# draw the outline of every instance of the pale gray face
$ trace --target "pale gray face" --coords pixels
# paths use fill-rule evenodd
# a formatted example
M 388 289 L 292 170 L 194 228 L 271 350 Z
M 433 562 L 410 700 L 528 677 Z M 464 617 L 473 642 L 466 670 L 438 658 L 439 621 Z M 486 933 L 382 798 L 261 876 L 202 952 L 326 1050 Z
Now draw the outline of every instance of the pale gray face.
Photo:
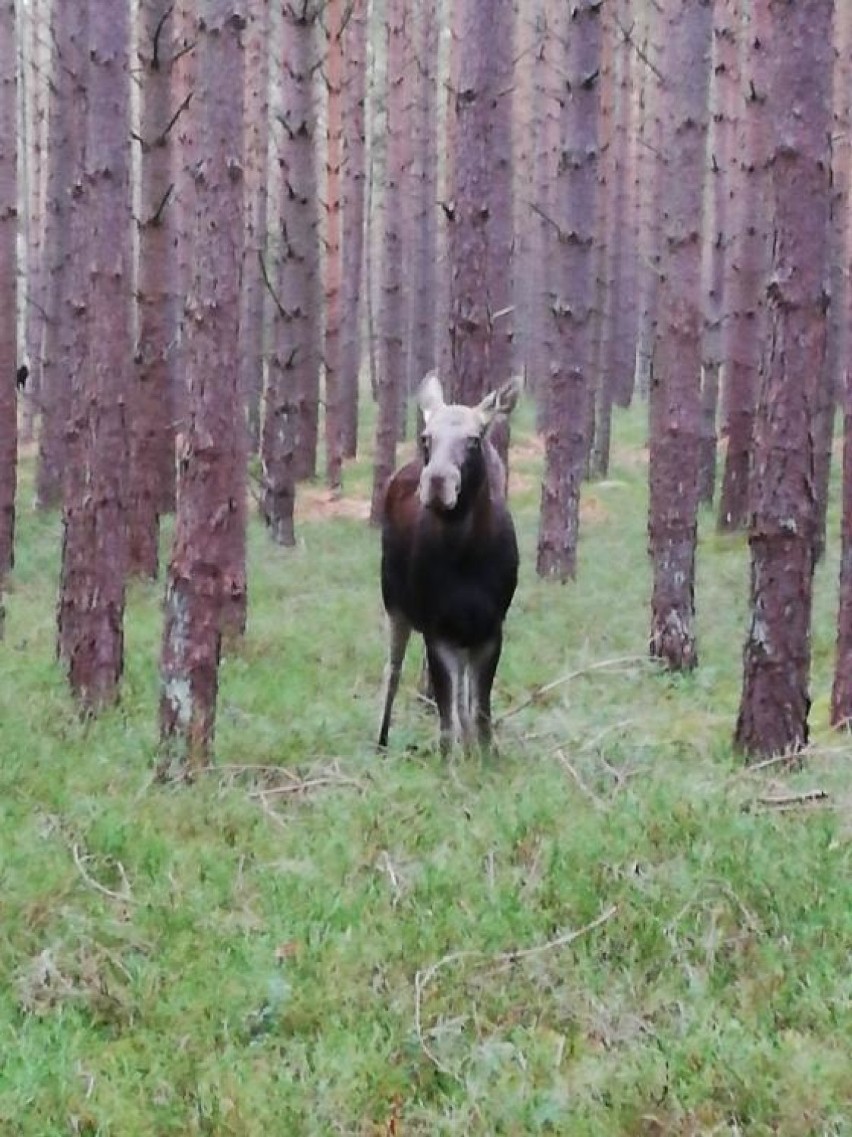
M 449 510 L 457 504 L 462 478 L 462 469 L 467 458 L 479 448 L 487 424 L 481 422 L 475 409 L 458 405 L 444 405 L 427 420 L 421 439 L 424 468 L 421 475 L 419 490 L 421 504 L 427 507 L 436 506 Z
M 462 482 L 462 471 L 466 461 L 476 458 L 487 429 L 497 415 L 512 413 L 522 386 L 519 380 L 511 380 L 498 391 L 491 393 L 475 407 L 445 403 L 440 381 L 433 372 L 423 380 L 419 394 L 419 403 L 424 416 L 422 447 L 424 465 L 419 484 L 419 495 L 422 506 L 452 510 L 457 504 Z

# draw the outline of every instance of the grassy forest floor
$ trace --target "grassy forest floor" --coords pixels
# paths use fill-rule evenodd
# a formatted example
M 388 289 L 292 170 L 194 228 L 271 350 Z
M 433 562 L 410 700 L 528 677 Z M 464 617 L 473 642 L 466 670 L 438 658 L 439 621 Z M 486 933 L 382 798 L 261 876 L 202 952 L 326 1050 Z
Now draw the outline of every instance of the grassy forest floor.
M 711 513 L 702 516 L 698 590 L 700 670 L 688 677 L 660 675 L 644 661 L 651 579 L 646 554 L 646 458 L 641 410 L 618 419 L 612 476 L 586 489 L 579 580 L 566 586 L 539 582 L 534 571 L 540 453 L 530 433 L 528 406 L 513 454 L 513 493 L 524 565 L 495 690 L 500 756 L 443 762 L 434 750 L 435 722 L 414 697 L 420 653 L 411 651 L 388 754 L 373 751 L 384 649 L 376 534 L 365 525 L 368 463 L 348 470 L 346 500 L 330 504 L 318 489 L 304 495 L 296 551 L 273 550 L 255 518 L 250 529 L 250 627 L 243 647 L 222 666 L 216 766 L 188 788 L 154 782 L 161 584 L 133 586 L 128 601 L 126 678 L 121 708 L 88 725 L 78 722 L 53 655 L 60 522 L 30 511 L 32 469 L 23 469 L 18 554 L 0 673 L 0 1134 L 27 1136 L 346 1135 L 369 1137 L 565 1134 L 569 1137 L 852 1134 L 852 809 L 847 744 L 826 727 L 834 643 L 838 518 L 832 510 L 829 558 L 818 570 L 814 644 L 814 745 L 803 772 L 746 771 L 729 746 L 738 700 L 749 569 L 745 541 L 715 536 Z M 777 799 L 817 789 L 829 796 L 782 806 Z

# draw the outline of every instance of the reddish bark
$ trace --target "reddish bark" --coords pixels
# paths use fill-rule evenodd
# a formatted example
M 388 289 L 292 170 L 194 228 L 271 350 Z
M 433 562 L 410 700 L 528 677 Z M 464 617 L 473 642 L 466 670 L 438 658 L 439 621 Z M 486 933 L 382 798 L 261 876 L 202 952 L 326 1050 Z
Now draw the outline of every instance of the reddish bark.
M 209 760 L 214 736 L 221 637 L 244 627 L 246 587 L 244 551 L 245 533 L 245 433 L 239 375 L 239 267 L 241 250 L 232 235 L 243 232 L 243 149 L 242 100 L 244 61 L 240 37 L 244 25 L 228 0 L 211 0 L 199 45 L 198 143 L 204 160 L 195 177 L 194 280 L 187 302 L 188 419 L 180 450 L 177 520 L 166 589 L 164 633 L 161 660 L 160 734 L 164 747 L 163 773 L 189 773 Z
M 3 635 L 5 616 L 3 593 L 7 576 L 14 564 L 15 500 L 17 473 L 17 418 L 15 374 L 17 370 L 17 304 L 16 300 L 18 192 L 17 171 L 17 134 L 16 18 L 14 0 L 3 0 L 0 4 L 0 639 Z
M 358 435 L 359 380 L 361 357 L 361 303 L 364 251 L 366 165 L 366 143 L 365 114 L 367 75 L 367 0 L 352 0 L 349 19 L 344 34 L 344 57 L 346 72 L 344 91 L 344 118 L 346 125 L 343 144 L 342 197 L 343 293 L 341 383 L 343 394 L 344 457 L 356 457 Z
M 592 370 L 595 292 L 595 244 L 601 44 L 601 17 L 599 0 L 584 0 L 573 5 L 562 40 L 568 44 L 562 133 L 554 207 L 561 240 L 554 252 L 554 287 L 548 306 L 553 326 L 553 354 L 550 358 L 545 469 L 542 491 L 537 563 L 538 574 L 565 580 L 576 575 L 580 490 L 587 454 L 586 410 Z
M 247 408 L 248 439 L 252 453 L 259 450 L 264 379 L 264 319 L 266 292 L 261 266 L 261 256 L 265 254 L 268 222 L 269 148 L 269 122 L 270 4 L 262 3 L 247 7 L 248 22 L 244 38 L 246 55 L 244 104 L 245 126 L 245 249 L 242 267 L 240 342 L 241 385 Z
M 343 319 L 342 209 L 343 115 L 344 60 L 344 29 L 348 18 L 344 0 L 328 0 L 324 13 L 326 38 L 325 77 L 327 91 L 326 116 L 325 241 L 324 281 L 325 303 L 325 340 L 323 357 L 325 377 L 325 436 L 326 482 L 333 492 L 341 491 L 344 448 L 344 412 L 342 323 Z
M 844 440 L 842 486 L 842 518 L 838 624 L 835 669 L 832 689 L 830 718 L 833 726 L 852 729 L 852 371 L 847 369 L 844 396 Z
M 701 343 L 701 247 L 704 159 L 706 150 L 712 23 L 712 6 L 704 0 L 665 0 L 663 11 L 666 24 L 660 65 L 665 79 L 662 153 L 667 157 L 662 184 L 664 245 L 659 286 L 659 318 L 655 371 L 651 391 L 649 539 L 653 570 L 653 583 L 650 652 L 672 670 L 689 670 L 698 663 L 694 621 L 694 585 L 697 512 Z
M 85 302 L 88 337 L 83 374 L 74 382 L 70 417 L 72 438 L 64 497 L 62 571 L 58 609 L 58 654 L 67 666 L 70 687 L 85 712 L 93 713 L 117 700 L 123 665 L 123 625 L 127 552 L 125 513 L 128 440 L 125 412 L 132 364 L 131 333 L 131 246 L 129 9 L 102 11 L 91 1 L 87 33 L 88 73 L 85 106 L 85 222 L 88 234 L 86 265 L 88 276 Z
M 750 625 L 745 644 L 743 686 L 734 743 L 750 758 L 796 751 L 808 741 L 811 606 L 815 535 L 818 521 L 814 489 L 814 418 L 825 349 L 828 222 L 830 213 L 829 140 L 831 95 L 832 0 L 811 0 L 792 6 L 784 0 L 759 0 L 754 7 L 765 5 L 774 50 L 768 104 L 773 130 L 770 171 L 772 193 L 773 255 L 767 298 L 768 336 L 765 368 L 755 422 L 753 516 L 749 534 L 751 557 Z
M 137 339 L 134 378 L 130 402 L 131 470 L 127 496 L 128 572 L 155 578 L 159 567 L 159 514 L 174 503 L 174 405 L 173 346 L 177 331 L 172 190 L 172 150 L 171 41 L 167 26 L 173 10 L 171 0 L 147 0 L 140 12 L 138 55 L 142 75 L 141 100 L 141 217 L 138 229 Z
M 728 264 L 725 348 L 726 368 L 723 410 L 727 442 L 717 524 L 720 531 L 736 531 L 748 523 L 754 417 L 765 334 L 765 283 L 770 245 L 767 170 L 771 129 L 766 89 L 772 64 L 771 33 L 765 3 L 751 8 L 744 30 L 741 94 L 737 155 L 732 172 L 737 184 L 732 204 L 734 244 Z
M 454 401 L 473 405 L 510 374 L 512 362 L 511 266 L 512 248 L 512 93 L 514 8 L 510 0 L 457 0 L 458 71 L 451 107 L 453 117 L 452 190 L 449 209 L 450 329 L 453 373 L 449 384 Z

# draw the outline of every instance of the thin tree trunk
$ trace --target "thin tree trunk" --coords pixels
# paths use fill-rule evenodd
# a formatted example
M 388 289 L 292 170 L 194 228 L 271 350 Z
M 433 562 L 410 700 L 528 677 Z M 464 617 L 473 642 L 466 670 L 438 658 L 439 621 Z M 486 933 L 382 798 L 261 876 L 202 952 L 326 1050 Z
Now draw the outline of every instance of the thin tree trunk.
M 325 438 L 326 482 L 332 492 L 341 492 L 344 449 L 343 341 L 342 195 L 344 55 L 344 31 L 347 20 L 344 0 L 328 0 L 324 13 L 326 40 L 325 77 L 327 93 L 326 112 L 325 249 L 324 269 L 325 321 L 324 371 L 325 375 Z
M 265 254 L 268 219 L 268 185 L 270 21 L 270 8 L 267 2 L 249 6 L 245 42 L 246 59 L 245 116 L 245 217 L 246 235 L 242 282 L 240 340 L 241 385 L 247 409 L 248 440 L 252 454 L 259 450 L 264 379 L 264 316 L 266 292 L 261 269 L 261 256 Z
M 386 184 L 384 202 L 384 232 L 382 273 L 381 344 L 378 365 L 378 409 L 370 516 L 371 525 L 381 523 L 386 485 L 394 470 L 400 422 L 400 405 L 405 396 L 406 291 L 404 284 L 404 249 L 405 223 L 403 213 L 405 200 L 403 186 L 410 154 L 404 135 L 407 97 L 406 72 L 410 11 L 408 0 L 389 0 L 387 10 L 388 45 L 386 90 L 387 136 Z
M 141 96 L 141 215 L 139 229 L 137 308 L 138 330 L 130 421 L 131 445 L 131 475 L 127 495 L 128 572 L 154 578 L 159 570 L 159 517 L 174 502 L 174 378 L 172 367 L 177 326 L 172 185 L 172 99 L 170 82 L 172 38 L 168 33 L 173 10 L 171 0 L 147 0 L 141 10 L 138 53 L 143 78 Z
M 344 34 L 344 60 L 346 71 L 344 91 L 344 117 L 346 125 L 343 142 L 342 239 L 343 250 L 342 345 L 341 380 L 343 407 L 344 457 L 354 458 L 357 451 L 361 352 L 362 288 L 364 284 L 364 239 L 365 229 L 367 38 L 368 27 L 367 0 L 352 0 L 349 19 Z
M 666 24 L 661 69 L 666 78 L 662 152 L 666 155 L 665 181 L 659 187 L 665 196 L 664 239 L 655 372 L 651 392 L 650 481 L 649 535 L 653 577 L 650 653 L 672 670 L 689 670 L 697 664 L 694 600 L 695 562 L 697 531 L 701 339 L 701 242 L 713 7 L 704 0 L 665 0 L 663 11 Z
M 730 168 L 734 152 L 732 135 L 739 94 L 738 29 L 740 18 L 738 4 L 731 1 L 714 7 L 713 66 L 711 90 L 711 123 L 708 152 L 707 200 L 705 204 L 704 263 L 703 269 L 704 319 L 702 350 L 701 418 L 698 487 L 699 502 L 712 506 L 715 493 L 717 462 L 717 415 L 721 371 L 723 362 L 726 264 L 730 245 L 728 233 L 732 181 Z
M 14 0 L 2 0 L 0 7 L 0 640 L 4 635 L 5 621 L 4 593 L 7 577 L 14 565 L 15 500 L 17 477 L 17 418 L 15 377 L 17 369 L 17 219 L 18 211 L 17 148 L 17 92 L 16 21 Z
M 560 239 L 555 252 L 554 289 L 548 304 L 554 326 L 554 353 L 550 361 L 546 445 L 545 473 L 542 489 L 537 562 L 538 574 L 563 580 L 575 578 L 579 527 L 580 487 L 585 469 L 587 442 L 584 431 L 594 345 L 592 316 L 595 303 L 595 242 L 601 47 L 601 10 L 598 0 L 584 0 L 573 6 L 561 39 L 568 44 L 565 72 L 567 77 L 556 191 L 557 220 Z
M 244 22 L 234 16 L 230 0 L 210 0 L 199 49 L 198 143 L 204 162 L 195 179 L 194 280 L 187 302 L 186 357 L 189 368 L 188 419 L 179 457 L 178 511 L 165 597 L 165 623 L 161 659 L 160 733 L 164 752 L 162 774 L 187 775 L 209 761 L 214 740 L 219 661 L 223 636 L 238 630 L 245 613 L 245 435 L 239 373 L 240 244 L 233 237 L 243 233 L 243 107 L 244 61 L 240 36 Z
M 741 88 L 738 153 L 733 174 L 737 182 L 732 204 L 734 247 L 728 260 L 725 385 L 723 395 L 723 413 L 727 442 L 717 522 L 719 531 L 737 531 L 748 524 L 754 418 L 766 328 L 765 283 L 770 248 L 768 170 L 771 128 L 767 92 L 772 63 L 771 33 L 766 4 L 750 5 L 743 24 Z
M 71 419 L 74 430 L 82 432 L 73 445 L 73 461 L 80 464 L 65 485 L 63 557 L 58 614 L 58 653 L 66 665 L 71 689 L 85 712 L 94 713 L 117 700 L 123 667 L 123 626 L 127 556 L 126 521 L 126 475 L 129 449 L 125 409 L 130 386 L 131 350 L 131 243 L 129 9 L 104 10 L 100 0 L 89 0 L 87 97 L 85 101 L 85 221 L 88 231 L 86 322 L 88 337 L 84 377 L 73 386 Z
M 808 740 L 811 602 L 817 515 L 814 481 L 814 420 L 825 352 L 828 252 L 832 22 L 832 0 L 809 0 L 793 6 L 784 0 L 755 0 L 766 5 L 774 51 L 768 106 L 774 129 L 770 168 L 773 197 L 773 258 L 768 294 L 768 339 L 765 369 L 755 426 L 754 511 L 749 533 L 751 557 L 751 619 L 744 649 L 743 689 L 734 743 L 750 758 L 796 751 Z
M 408 297 L 411 309 L 408 319 L 410 334 L 406 389 L 410 393 L 415 390 L 425 374 L 436 367 L 437 334 L 438 151 L 439 144 L 437 114 L 439 21 L 437 0 L 421 0 L 415 15 L 416 52 L 414 73 L 416 77 L 411 96 L 412 135 L 412 193 L 415 199 L 414 212 L 409 229 L 412 249 L 408 259 L 412 272 L 412 284 Z
M 452 107 L 455 120 L 452 165 L 453 192 L 449 219 L 449 246 L 451 302 L 450 330 L 453 370 L 449 385 L 454 400 L 472 405 L 509 376 L 512 363 L 511 257 L 512 247 L 512 84 L 514 9 L 511 0 L 459 0 L 459 71 Z

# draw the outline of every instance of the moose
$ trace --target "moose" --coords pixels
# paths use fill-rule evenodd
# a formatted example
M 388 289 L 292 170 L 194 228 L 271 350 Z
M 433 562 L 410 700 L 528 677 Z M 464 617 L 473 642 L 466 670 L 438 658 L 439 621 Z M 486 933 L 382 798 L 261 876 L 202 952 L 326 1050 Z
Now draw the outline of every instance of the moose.
M 474 407 L 445 402 L 441 381 L 431 372 L 421 383 L 418 400 L 424 423 L 418 457 L 397 471 L 390 480 L 385 495 L 382 534 L 381 583 L 383 601 L 388 616 L 389 644 L 378 746 L 385 749 L 404 657 L 412 629 L 423 635 L 429 675 L 439 713 L 441 754 L 446 756 L 460 737 L 466 752 L 477 744 L 485 751 L 491 747 L 491 690 L 502 647 L 502 626 L 517 585 L 519 557 L 515 528 L 506 503 L 506 471 L 488 433 L 494 421 L 514 411 L 523 381 L 514 377 Z

